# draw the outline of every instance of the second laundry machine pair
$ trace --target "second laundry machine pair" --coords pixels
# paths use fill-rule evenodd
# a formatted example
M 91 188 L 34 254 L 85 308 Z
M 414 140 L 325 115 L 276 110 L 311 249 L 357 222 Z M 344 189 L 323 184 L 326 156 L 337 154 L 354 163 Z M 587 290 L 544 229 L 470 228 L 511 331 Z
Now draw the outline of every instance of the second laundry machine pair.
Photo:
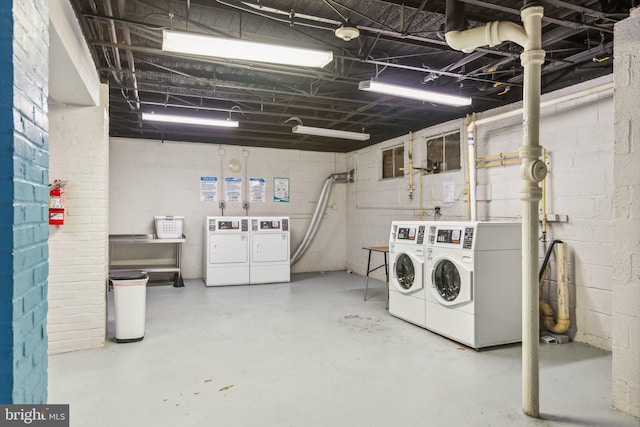
M 521 341 L 521 225 L 516 223 L 414 221 L 397 221 L 392 223 L 390 238 L 389 312 L 393 315 L 476 349 L 491 346 Z
M 207 217 L 205 224 L 204 258 L 203 277 L 206 286 L 220 286 L 290 282 L 290 230 L 288 217 Z

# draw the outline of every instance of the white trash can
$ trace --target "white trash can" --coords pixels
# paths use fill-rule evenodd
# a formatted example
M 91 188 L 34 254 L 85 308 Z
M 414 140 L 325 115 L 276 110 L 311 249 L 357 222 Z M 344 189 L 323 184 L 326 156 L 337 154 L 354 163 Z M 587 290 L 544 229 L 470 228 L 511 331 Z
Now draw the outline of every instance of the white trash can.
M 114 290 L 115 324 L 115 338 L 117 343 L 124 343 L 140 341 L 144 338 L 146 313 L 146 287 L 149 277 L 147 272 L 136 270 L 112 272 L 110 279 Z

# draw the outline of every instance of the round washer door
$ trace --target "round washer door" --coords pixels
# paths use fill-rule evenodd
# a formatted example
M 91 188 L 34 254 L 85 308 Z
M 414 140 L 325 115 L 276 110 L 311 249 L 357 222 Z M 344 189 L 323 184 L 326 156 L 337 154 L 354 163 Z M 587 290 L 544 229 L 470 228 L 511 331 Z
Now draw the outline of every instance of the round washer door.
M 444 305 L 454 305 L 466 302 L 471 301 L 471 273 L 466 269 L 460 267 L 453 259 L 447 258 L 442 258 L 435 261 L 431 274 L 432 292 L 437 300 Z
M 403 252 L 398 254 L 392 265 L 392 282 L 396 290 L 403 293 L 409 293 L 423 288 L 423 279 L 422 272 L 423 264 L 415 257 Z

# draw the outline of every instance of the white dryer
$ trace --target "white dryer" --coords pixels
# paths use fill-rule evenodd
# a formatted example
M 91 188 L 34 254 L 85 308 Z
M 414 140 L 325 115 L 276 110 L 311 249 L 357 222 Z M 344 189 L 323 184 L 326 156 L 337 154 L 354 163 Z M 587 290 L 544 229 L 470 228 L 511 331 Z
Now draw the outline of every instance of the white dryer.
M 389 284 L 389 314 L 425 328 L 425 296 L 424 265 L 425 259 L 426 231 L 429 223 L 425 221 L 394 221 L 391 226 L 389 242 L 389 263 L 390 267 Z
M 252 217 L 251 222 L 250 278 L 250 284 L 290 282 L 290 242 L 289 217 Z
M 205 225 L 205 239 L 204 280 L 206 286 L 245 285 L 250 282 L 249 233 L 249 217 L 207 217 Z
M 426 294 L 426 328 L 449 338 L 476 349 L 521 341 L 521 294 L 521 223 L 463 222 L 431 222 L 428 231 L 425 271 L 428 277 L 429 290 Z

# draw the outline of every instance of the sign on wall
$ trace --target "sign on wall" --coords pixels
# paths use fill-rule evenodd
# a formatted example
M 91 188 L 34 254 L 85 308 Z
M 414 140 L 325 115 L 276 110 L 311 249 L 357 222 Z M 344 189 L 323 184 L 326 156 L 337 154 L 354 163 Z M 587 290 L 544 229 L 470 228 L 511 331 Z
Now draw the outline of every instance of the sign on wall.
M 249 178 L 250 182 L 250 202 L 266 202 L 266 180 L 263 178 Z
M 289 178 L 274 178 L 274 202 L 289 202 Z
M 200 176 L 200 200 L 203 202 L 217 202 L 218 185 L 218 178 L 213 176 Z
M 242 178 L 230 177 L 225 177 L 225 200 L 228 202 L 240 202 L 242 198 Z

